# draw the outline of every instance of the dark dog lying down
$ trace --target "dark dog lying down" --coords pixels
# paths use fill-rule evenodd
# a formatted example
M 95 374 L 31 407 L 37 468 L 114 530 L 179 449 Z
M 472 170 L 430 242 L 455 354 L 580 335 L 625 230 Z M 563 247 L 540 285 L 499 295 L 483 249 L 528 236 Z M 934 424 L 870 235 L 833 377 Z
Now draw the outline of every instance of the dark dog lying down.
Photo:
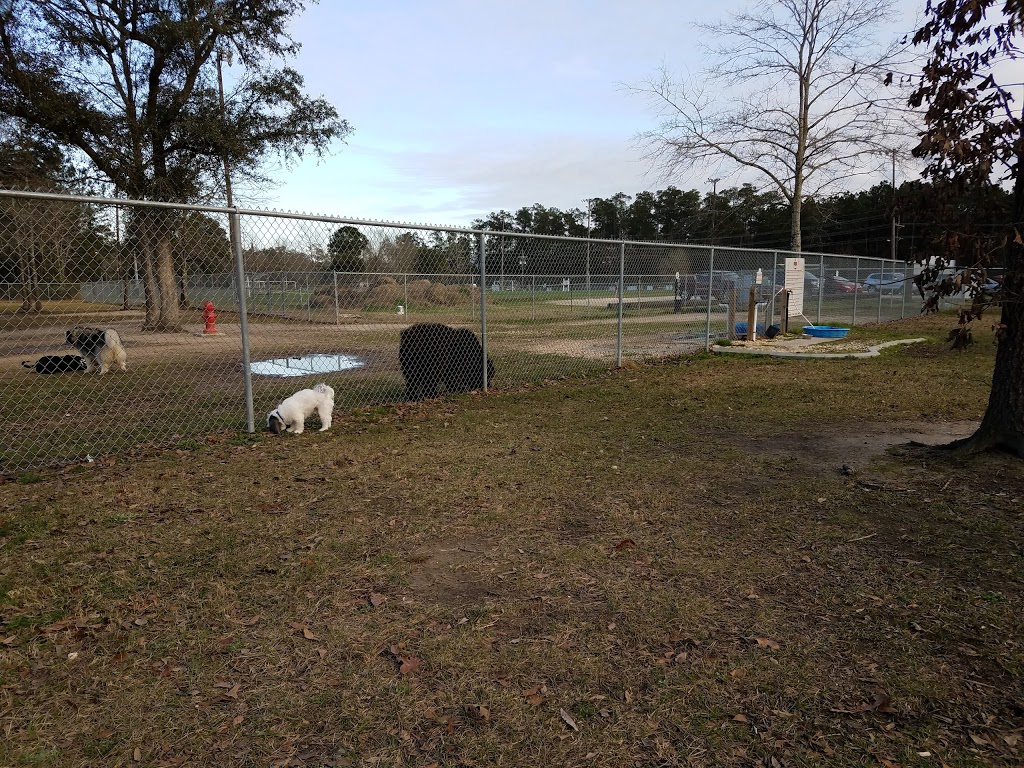
M 50 374 L 83 371 L 87 371 L 87 363 L 83 357 L 76 355 L 46 355 L 41 357 L 34 363 L 30 361 L 23 361 L 22 366 L 29 369 L 33 369 L 40 374 Z

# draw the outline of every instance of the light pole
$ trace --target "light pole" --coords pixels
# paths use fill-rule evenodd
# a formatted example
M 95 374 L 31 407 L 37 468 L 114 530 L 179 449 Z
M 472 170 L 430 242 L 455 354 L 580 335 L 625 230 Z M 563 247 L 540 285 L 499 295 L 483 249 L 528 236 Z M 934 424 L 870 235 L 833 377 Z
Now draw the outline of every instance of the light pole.
M 714 245 L 716 214 L 716 207 L 717 183 L 722 179 L 718 178 L 710 178 L 706 181 L 712 183 L 713 187 L 711 206 L 711 212 L 712 216 L 711 221 L 711 234 L 710 241 L 712 246 Z

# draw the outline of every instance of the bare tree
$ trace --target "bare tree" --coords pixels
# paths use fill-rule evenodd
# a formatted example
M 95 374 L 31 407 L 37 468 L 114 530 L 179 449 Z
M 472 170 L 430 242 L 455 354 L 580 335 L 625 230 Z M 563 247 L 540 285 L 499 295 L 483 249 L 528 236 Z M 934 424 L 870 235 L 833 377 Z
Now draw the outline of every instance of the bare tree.
M 874 31 L 893 16 L 889 0 L 760 0 L 751 10 L 714 25 L 701 25 L 702 30 L 720 42 L 707 46 L 713 62 L 700 81 L 677 80 L 665 67 L 655 79 L 629 90 L 647 97 L 661 118 L 659 126 L 638 136 L 652 165 L 668 177 L 714 164 L 727 174 L 751 170 L 783 195 L 792 208 L 791 248 L 801 251 L 801 206 L 804 198 L 846 178 L 875 172 L 900 140 L 906 99 L 889 86 L 887 75 L 904 64 L 906 43 L 877 44 Z

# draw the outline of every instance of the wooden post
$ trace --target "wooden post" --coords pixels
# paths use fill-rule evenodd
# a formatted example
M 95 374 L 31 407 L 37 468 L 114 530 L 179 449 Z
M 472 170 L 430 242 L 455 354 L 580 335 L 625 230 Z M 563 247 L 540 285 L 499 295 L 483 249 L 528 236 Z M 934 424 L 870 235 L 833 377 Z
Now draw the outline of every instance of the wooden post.
M 747 333 L 746 337 L 748 341 L 755 341 L 757 337 L 756 332 L 756 299 L 757 287 L 752 285 L 749 291 L 749 299 L 747 317 Z
M 728 333 L 727 338 L 735 341 L 737 337 L 736 328 L 737 289 L 734 283 L 729 283 L 729 293 L 727 313 Z
M 783 289 L 780 293 L 780 320 L 779 325 L 781 334 L 788 334 L 789 306 L 790 289 Z

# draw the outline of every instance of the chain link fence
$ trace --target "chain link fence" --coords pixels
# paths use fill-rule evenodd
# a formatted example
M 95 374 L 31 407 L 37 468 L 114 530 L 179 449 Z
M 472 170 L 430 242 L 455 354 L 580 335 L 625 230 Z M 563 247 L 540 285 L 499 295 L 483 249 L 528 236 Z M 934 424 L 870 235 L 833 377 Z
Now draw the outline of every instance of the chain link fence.
M 802 277 L 794 284 L 790 308 L 793 324 L 863 324 L 919 312 L 905 263 L 844 256 L 564 238 L 390 224 L 336 218 L 8 191 L 0 192 L 0 407 L 9 429 L 0 453 L 0 473 L 8 474 L 46 465 L 72 463 L 148 444 L 188 449 L 208 435 L 264 428 L 266 415 L 294 391 L 324 382 L 334 390 L 334 409 L 340 411 L 483 387 L 501 388 L 607 368 L 624 360 L 675 355 L 698 350 L 744 329 L 752 288 L 760 325 L 778 321 L 788 260 L 804 258 Z

